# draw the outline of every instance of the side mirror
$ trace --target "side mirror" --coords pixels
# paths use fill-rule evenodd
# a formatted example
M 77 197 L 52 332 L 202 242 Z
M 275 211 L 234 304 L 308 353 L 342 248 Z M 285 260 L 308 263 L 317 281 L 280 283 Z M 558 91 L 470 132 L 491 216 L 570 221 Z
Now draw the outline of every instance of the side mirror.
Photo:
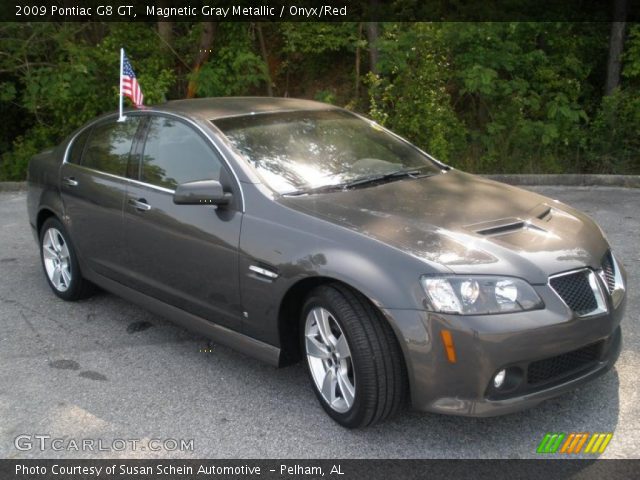
M 210 205 L 226 205 L 230 203 L 233 194 L 224 191 L 222 186 L 218 180 L 200 180 L 179 184 L 176 188 L 173 198 L 174 204 L 191 205 L 205 204 Z

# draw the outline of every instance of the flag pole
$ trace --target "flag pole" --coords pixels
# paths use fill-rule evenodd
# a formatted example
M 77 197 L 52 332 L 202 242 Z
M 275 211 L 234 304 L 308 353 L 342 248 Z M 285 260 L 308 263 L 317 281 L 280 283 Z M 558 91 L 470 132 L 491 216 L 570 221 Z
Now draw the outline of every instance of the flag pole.
M 125 120 L 125 118 L 123 115 L 123 72 L 124 54 L 124 50 L 125 49 L 121 48 L 120 53 L 120 64 L 119 87 L 119 116 L 118 121 L 121 122 Z

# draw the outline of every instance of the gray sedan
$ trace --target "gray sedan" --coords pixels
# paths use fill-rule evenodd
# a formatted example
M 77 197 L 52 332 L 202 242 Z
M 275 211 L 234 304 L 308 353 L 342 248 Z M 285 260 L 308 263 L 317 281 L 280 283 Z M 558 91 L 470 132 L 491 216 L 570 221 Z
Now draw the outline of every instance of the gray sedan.
M 33 157 L 29 167 L 28 210 L 48 283 L 56 295 L 66 300 L 85 298 L 99 286 L 209 337 L 276 366 L 305 361 L 313 388 L 324 410 L 341 425 L 352 428 L 371 425 L 399 411 L 408 401 L 414 409 L 457 415 L 488 416 L 520 410 L 567 391 L 606 372 L 616 362 L 621 346 L 620 324 L 626 304 L 626 274 L 599 227 L 585 215 L 558 201 L 452 169 L 371 120 L 332 106 L 304 100 L 265 98 L 177 100 L 145 110 L 106 115 L 88 123 L 55 148 Z

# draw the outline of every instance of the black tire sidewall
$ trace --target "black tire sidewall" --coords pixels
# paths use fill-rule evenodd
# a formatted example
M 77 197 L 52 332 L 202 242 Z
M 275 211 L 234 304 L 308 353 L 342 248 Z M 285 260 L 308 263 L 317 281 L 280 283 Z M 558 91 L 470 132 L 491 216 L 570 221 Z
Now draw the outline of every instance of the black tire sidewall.
M 363 353 L 354 349 L 354 343 L 352 339 L 351 325 L 343 320 L 332 302 L 321 292 L 316 292 L 307 299 L 302 309 L 301 323 L 300 327 L 303 358 L 311 385 L 315 394 L 326 413 L 341 425 L 350 428 L 359 427 L 365 412 L 362 407 L 363 399 L 367 385 L 367 377 L 362 370 L 366 357 Z M 356 383 L 354 402 L 351 408 L 343 413 L 337 412 L 328 404 L 315 384 L 306 353 L 305 340 L 305 325 L 308 313 L 315 307 L 321 307 L 329 311 L 338 323 L 349 344 Z
M 39 237 L 39 244 L 41 264 L 48 284 L 54 293 L 59 297 L 65 300 L 72 300 L 78 298 L 81 287 L 81 281 L 82 279 L 74 245 L 63 224 L 56 217 L 51 217 L 44 222 L 40 230 Z M 45 233 L 51 228 L 55 228 L 60 232 L 69 251 L 69 256 L 71 271 L 71 280 L 69 288 L 66 291 L 62 292 L 55 288 L 47 274 L 44 262 L 43 241 Z

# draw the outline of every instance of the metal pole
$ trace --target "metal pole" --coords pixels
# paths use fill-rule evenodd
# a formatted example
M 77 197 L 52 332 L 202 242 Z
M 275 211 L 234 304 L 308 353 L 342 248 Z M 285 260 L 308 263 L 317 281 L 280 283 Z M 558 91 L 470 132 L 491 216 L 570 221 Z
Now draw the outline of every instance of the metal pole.
M 123 116 L 123 72 L 124 54 L 124 50 L 125 49 L 121 48 L 120 55 L 120 65 L 119 88 L 119 117 L 118 121 L 120 122 L 124 121 L 126 117 Z

